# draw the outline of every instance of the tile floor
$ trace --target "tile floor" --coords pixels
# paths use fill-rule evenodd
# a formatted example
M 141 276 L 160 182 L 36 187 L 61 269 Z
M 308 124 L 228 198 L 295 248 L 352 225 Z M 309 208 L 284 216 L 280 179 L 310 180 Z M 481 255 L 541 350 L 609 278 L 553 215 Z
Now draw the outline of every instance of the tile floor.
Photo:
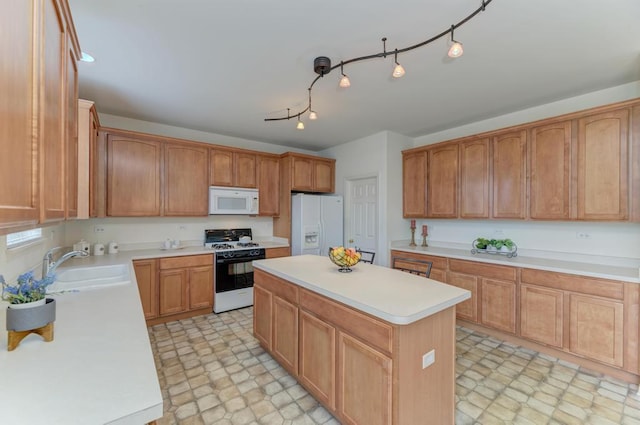
M 317 402 L 260 347 L 252 335 L 252 307 L 230 312 L 210 315 L 154 326 L 149 331 L 164 401 L 164 415 L 157 424 L 274 425 L 335 425 L 340 423 Z M 488 337 L 465 328 L 457 328 L 457 355 L 456 424 L 640 424 L 640 397 L 636 395 L 637 386 L 585 370 L 573 364 Z

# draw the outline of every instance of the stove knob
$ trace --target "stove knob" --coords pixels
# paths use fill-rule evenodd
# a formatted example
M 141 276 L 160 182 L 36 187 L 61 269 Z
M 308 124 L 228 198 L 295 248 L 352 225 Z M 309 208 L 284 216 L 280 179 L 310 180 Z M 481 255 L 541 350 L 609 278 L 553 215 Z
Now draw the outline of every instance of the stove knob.
M 230 251 L 225 253 L 227 256 L 227 258 L 231 258 L 234 257 L 234 253 L 233 251 Z

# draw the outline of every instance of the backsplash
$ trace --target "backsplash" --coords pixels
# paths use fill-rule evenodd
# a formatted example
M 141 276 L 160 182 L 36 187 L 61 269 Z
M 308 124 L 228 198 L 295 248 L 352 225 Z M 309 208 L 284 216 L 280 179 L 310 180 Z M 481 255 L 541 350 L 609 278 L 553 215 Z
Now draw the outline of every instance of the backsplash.
M 637 223 L 563 222 L 550 222 L 494 220 L 489 221 L 475 220 L 441 220 L 417 219 L 416 243 L 421 244 L 421 225 L 428 224 L 428 242 L 445 246 L 450 243 L 471 247 L 472 241 L 479 237 L 501 239 L 510 238 L 517 244 L 519 250 L 534 250 L 552 256 L 562 254 L 577 254 L 606 257 L 618 257 L 634 259 L 640 259 L 640 227 Z M 406 232 L 401 239 L 410 239 L 409 220 L 406 220 Z
M 204 241 L 204 230 L 212 228 L 251 228 L 255 238 L 262 238 L 271 237 L 273 233 L 273 221 L 271 217 L 253 217 L 237 215 L 219 215 L 199 218 L 190 217 L 186 218 L 169 217 L 151 218 L 112 218 L 81 220 L 66 223 L 65 244 L 70 246 L 82 239 L 86 240 L 92 245 L 96 243 L 101 243 L 105 245 L 112 241 L 117 242 L 120 250 L 144 249 L 156 247 L 161 248 L 165 239 L 178 240 L 182 245 L 201 246 Z

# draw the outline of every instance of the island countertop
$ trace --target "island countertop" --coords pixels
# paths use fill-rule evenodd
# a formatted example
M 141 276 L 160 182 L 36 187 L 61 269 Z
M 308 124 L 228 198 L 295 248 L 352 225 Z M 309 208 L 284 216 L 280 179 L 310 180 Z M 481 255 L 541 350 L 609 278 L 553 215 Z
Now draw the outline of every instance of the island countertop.
M 296 256 L 254 261 L 254 268 L 259 269 L 334 300 L 364 312 L 393 324 L 402 325 L 409 324 L 444 310 L 470 298 L 469 291 L 419 276 L 380 266 L 364 263 L 360 263 L 353 267 L 351 273 L 341 273 L 328 257 L 312 255 Z

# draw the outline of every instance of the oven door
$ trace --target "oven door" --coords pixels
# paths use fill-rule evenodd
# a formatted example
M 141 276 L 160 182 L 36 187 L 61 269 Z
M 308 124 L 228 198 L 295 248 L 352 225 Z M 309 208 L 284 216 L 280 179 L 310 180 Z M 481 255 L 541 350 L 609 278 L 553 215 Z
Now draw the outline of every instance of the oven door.
M 254 275 L 252 263 L 253 259 L 259 258 L 246 259 L 248 258 L 216 258 L 215 275 L 215 292 L 219 293 L 246 288 L 253 287 L 254 279 Z

